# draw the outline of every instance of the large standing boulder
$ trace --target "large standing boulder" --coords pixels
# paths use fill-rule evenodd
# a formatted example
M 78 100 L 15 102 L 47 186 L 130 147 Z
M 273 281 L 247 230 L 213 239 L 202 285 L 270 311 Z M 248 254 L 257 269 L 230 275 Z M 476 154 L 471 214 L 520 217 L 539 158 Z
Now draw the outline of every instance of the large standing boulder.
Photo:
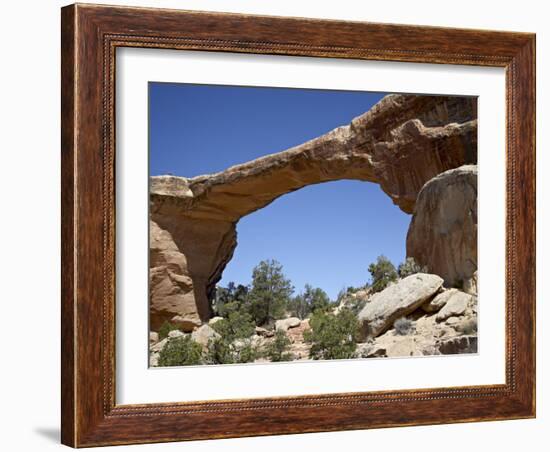
M 426 266 L 429 272 L 440 275 L 448 286 L 463 288 L 471 293 L 477 290 L 477 175 L 477 165 L 465 165 L 460 167 L 446 171 L 427 182 L 419 193 L 414 212 L 407 236 L 407 256 L 413 257 L 419 265 Z
M 411 313 L 424 304 L 440 291 L 443 283 L 443 279 L 436 275 L 423 273 L 418 273 L 409 276 L 391 285 L 382 291 L 373 295 L 371 299 L 361 311 L 358 316 L 364 337 L 376 337 L 383 333 L 393 325 L 394 321 Z

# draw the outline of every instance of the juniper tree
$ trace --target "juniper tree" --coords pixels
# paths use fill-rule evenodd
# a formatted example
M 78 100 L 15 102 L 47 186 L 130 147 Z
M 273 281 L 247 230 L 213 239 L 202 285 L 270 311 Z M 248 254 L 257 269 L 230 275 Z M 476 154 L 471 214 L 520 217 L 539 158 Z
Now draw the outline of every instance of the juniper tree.
M 292 287 L 290 280 L 285 277 L 282 265 L 275 260 L 266 260 L 261 262 L 253 269 L 251 290 L 248 294 L 248 302 L 249 310 L 257 325 L 271 324 L 276 319 L 283 317 L 294 288 Z

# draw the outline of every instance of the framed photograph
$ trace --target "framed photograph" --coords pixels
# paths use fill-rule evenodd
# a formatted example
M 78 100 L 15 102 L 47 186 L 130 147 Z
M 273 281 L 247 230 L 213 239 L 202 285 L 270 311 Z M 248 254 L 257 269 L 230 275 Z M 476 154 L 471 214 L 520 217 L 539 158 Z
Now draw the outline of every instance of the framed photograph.
M 534 34 L 77 4 L 62 8 L 62 443 L 78 447 L 525 418 L 535 417 L 535 38 Z

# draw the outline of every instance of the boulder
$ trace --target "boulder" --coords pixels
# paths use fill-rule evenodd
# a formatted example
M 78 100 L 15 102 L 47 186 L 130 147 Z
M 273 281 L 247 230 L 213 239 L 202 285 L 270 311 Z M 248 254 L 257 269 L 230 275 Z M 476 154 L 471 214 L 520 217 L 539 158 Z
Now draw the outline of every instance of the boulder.
M 407 256 L 413 257 L 418 264 L 427 267 L 428 271 L 440 275 L 444 279 L 446 286 L 465 288 L 470 293 L 477 293 L 477 165 L 466 165 L 458 168 L 448 170 L 428 181 L 419 192 L 414 212 L 407 235 Z
M 451 317 L 455 317 L 463 315 L 466 311 L 471 300 L 472 296 L 460 291 L 455 291 L 449 298 L 446 303 L 436 315 L 436 320 L 439 322 L 445 321 Z
M 477 295 L 477 269 L 470 278 L 466 278 L 463 283 L 462 290 L 467 293 L 473 295 Z
M 152 367 L 157 367 L 160 355 L 160 354 L 156 352 L 154 353 L 150 353 L 149 358 L 149 366 Z
M 478 324 L 477 323 L 477 316 L 469 317 L 461 319 L 460 322 L 453 326 L 457 331 L 463 334 L 468 335 L 472 334 L 477 333 Z
M 149 335 L 149 342 L 150 344 L 154 344 L 158 342 L 159 341 L 159 337 L 158 333 L 154 332 L 150 332 Z
M 447 302 L 453 295 L 458 289 L 448 289 L 450 290 L 445 290 L 438 294 L 432 299 L 422 305 L 422 309 L 426 312 L 430 313 L 439 311 Z
M 208 321 L 208 325 L 212 326 L 213 325 L 219 321 L 224 319 L 220 316 L 215 316 Z
M 272 330 L 267 329 L 262 327 L 256 326 L 255 329 L 255 334 L 262 337 L 273 337 L 275 334 L 276 333 Z
M 151 346 L 150 347 L 150 352 L 158 352 L 162 351 L 162 350 L 168 342 L 170 338 L 166 338 Z
M 459 324 L 460 323 L 460 319 L 458 317 L 452 316 L 447 319 L 445 323 L 450 326 L 454 326 L 453 327 Z
M 455 337 L 442 341 L 438 342 L 437 347 L 439 353 L 445 355 L 450 354 L 473 353 L 477 353 L 478 341 L 477 335 L 464 335 Z
M 300 326 L 301 322 L 300 318 L 294 317 L 290 317 L 285 319 L 277 320 L 275 324 L 275 329 L 278 330 L 286 331 L 291 328 L 295 328 Z
M 168 335 L 169 338 L 174 338 L 186 336 L 184 335 L 186 334 L 179 330 L 173 330 L 169 332 Z
M 395 357 L 418 356 L 423 356 L 423 349 L 422 344 L 417 343 L 414 337 L 396 337 L 394 342 L 386 347 L 386 357 Z
M 358 316 L 362 331 L 364 337 L 376 337 L 383 333 L 393 325 L 394 321 L 401 317 L 407 316 L 433 297 L 441 288 L 443 283 L 443 279 L 436 275 L 423 273 L 418 273 L 409 276 L 388 287 L 382 291 L 373 295 L 370 301 L 360 312 Z
M 220 336 L 215 330 L 208 325 L 203 325 L 197 329 L 191 334 L 191 338 L 205 348 L 207 347 L 209 341 L 213 339 L 219 338 Z

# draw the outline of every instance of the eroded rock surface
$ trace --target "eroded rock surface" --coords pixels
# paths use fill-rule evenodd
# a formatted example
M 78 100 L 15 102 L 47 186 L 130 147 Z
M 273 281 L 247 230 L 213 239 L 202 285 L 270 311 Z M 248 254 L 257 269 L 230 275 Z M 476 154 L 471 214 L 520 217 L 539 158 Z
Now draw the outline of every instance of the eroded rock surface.
M 278 330 L 286 331 L 290 329 L 291 328 L 295 328 L 301 325 L 301 321 L 299 318 L 295 317 L 289 317 L 289 318 L 277 320 L 275 324 L 275 329 Z
M 392 284 L 381 292 L 374 294 L 358 315 L 358 319 L 362 324 L 363 332 L 365 337 L 377 337 L 391 327 L 398 318 L 406 316 L 422 306 L 442 289 L 443 279 L 436 275 L 421 273 L 417 273 L 400 280 L 396 283 Z
M 465 313 L 469 303 L 471 299 L 471 295 L 469 295 L 463 292 L 457 291 L 447 299 L 445 304 L 437 314 L 436 320 L 440 322 L 448 319 L 451 317 L 461 316 Z
M 427 312 L 422 309 L 418 309 L 407 317 L 412 323 L 411 331 L 404 335 L 400 335 L 395 328 L 390 328 L 382 334 L 376 337 L 370 338 L 365 342 L 358 345 L 357 355 L 365 358 L 419 356 L 464 353 L 477 353 L 477 298 L 459 291 L 453 290 L 445 290 L 435 297 L 448 294 L 453 297 L 444 297 L 439 300 L 455 297 L 468 297 L 469 301 L 465 310 L 460 314 L 450 317 L 445 321 L 438 321 L 436 312 Z
M 460 287 L 471 293 L 477 293 L 477 165 L 465 165 L 442 173 L 427 182 L 420 192 L 418 198 L 407 236 L 407 256 L 414 257 L 419 264 L 427 267 L 429 272 L 437 274 L 444 278 L 446 285 L 450 287 Z
M 475 99 L 464 97 L 389 95 L 367 112 L 346 125 L 294 148 L 231 167 L 219 173 L 191 178 L 168 176 L 152 177 L 150 190 L 151 238 L 150 294 L 151 306 L 151 328 L 156 331 L 165 320 L 176 323 L 185 331 L 191 331 L 210 318 L 209 300 L 213 295 L 217 283 L 236 246 L 236 224 L 240 218 L 269 204 L 280 196 L 308 185 L 342 179 L 352 179 L 377 183 L 404 212 L 414 212 L 417 195 L 426 182 L 446 170 L 477 161 L 477 115 Z

